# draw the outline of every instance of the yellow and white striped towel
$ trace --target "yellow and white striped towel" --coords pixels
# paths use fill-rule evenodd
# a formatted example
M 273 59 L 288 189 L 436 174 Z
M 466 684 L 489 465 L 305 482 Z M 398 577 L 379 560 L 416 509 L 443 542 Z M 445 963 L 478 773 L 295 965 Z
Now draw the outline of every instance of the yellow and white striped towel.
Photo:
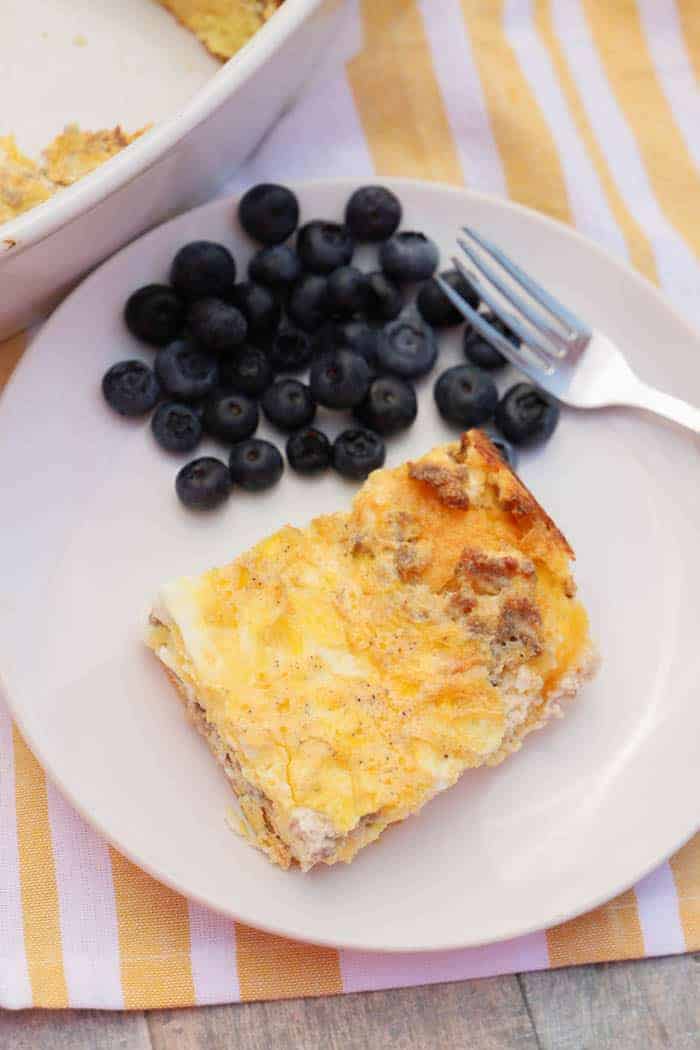
M 282 121 L 231 185 L 233 189 L 263 178 L 398 174 L 448 181 L 514 199 L 573 225 L 658 283 L 672 303 L 692 321 L 700 325 L 700 0 L 363 0 L 351 4 L 348 27 L 305 97 Z M 47 780 L 0 703 L 0 1006 L 141 1008 L 336 993 L 700 949 L 700 835 L 636 887 L 594 912 L 553 929 L 487 948 L 426 955 L 374 955 L 309 947 L 260 933 L 209 912 L 159 885 L 98 839 Z M 21 337 L 0 348 L 0 387 L 23 348 Z

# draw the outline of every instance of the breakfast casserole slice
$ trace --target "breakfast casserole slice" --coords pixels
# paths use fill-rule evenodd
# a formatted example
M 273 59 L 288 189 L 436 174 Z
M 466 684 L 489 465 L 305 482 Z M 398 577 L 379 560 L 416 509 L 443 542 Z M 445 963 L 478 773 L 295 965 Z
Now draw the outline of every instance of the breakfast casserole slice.
M 242 832 L 281 867 L 347 861 L 391 824 L 412 814 L 469 768 L 497 763 L 520 747 L 525 734 L 545 724 L 592 673 L 596 662 L 584 607 L 576 600 L 567 541 L 480 431 L 472 430 L 455 443 L 436 448 L 415 462 L 372 473 L 347 511 L 317 518 L 305 530 L 286 526 L 225 567 L 165 585 L 151 614 L 148 641 L 180 693 L 190 716 L 228 775 L 240 805 Z

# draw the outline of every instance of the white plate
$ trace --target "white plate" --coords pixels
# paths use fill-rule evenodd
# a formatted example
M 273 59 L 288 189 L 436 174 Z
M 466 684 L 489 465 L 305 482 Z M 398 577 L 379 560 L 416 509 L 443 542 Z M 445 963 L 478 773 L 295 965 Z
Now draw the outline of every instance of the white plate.
M 174 250 L 192 238 L 220 239 L 232 246 L 243 271 L 250 247 L 236 229 L 234 202 L 223 200 L 181 217 L 128 247 L 92 275 L 56 312 L 27 352 L 0 405 L 2 504 L 0 660 L 8 702 L 29 742 L 51 775 L 81 812 L 138 864 L 179 891 L 249 923 L 302 939 L 369 949 L 422 950 L 474 945 L 513 936 L 563 920 L 620 892 L 682 844 L 698 826 L 700 702 L 697 438 L 638 414 L 619 410 L 586 415 L 565 411 L 557 433 L 545 448 L 522 458 L 521 473 L 578 551 L 578 578 L 604 658 L 603 670 L 562 721 L 528 739 L 522 752 L 497 769 L 467 773 L 458 785 L 361 853 L 352 865 L 303 874 L 278 870 L 229 830 L 224 817 L 230 801 L 228 783 L 191 727 L 156 662 L 140 642 L 142 618 L 161 581 L 226 561 L 273 528 L 348 504 L 354 489 L 331 476 L 311 483 L 286 474 L 278 488 L 258 498 L 235 494 L 223 512 L 197 518 L 179 507 L 172 490 L 176 463 L 156 448 L 145 425 L 116 419 L 101 402 L 100 378 L 110 363 L 131 355 L 150 356 L 125 333 L 119 313 L 129 291 L 165 275 Z M 698 339 L 648 285 L 569 230 L 517 206 L 441 186 L 396 182 L 405 207 L 405 226 L 425 229 L 449 256 L 458 224 L 466 220 L 490 234 L 582 315 L 617 339 L 643 378 L 700 403 Z M 423 385 L 418 423 L 389 449 L 388 463 L 397 463 L 451 436 L 434 409 L 429 382 Z M 337 218 L 352 187 L 348 181 L 301 186 L 302 215 Z M 442 366 L 460 358 L 456 336 L 443 346 Z

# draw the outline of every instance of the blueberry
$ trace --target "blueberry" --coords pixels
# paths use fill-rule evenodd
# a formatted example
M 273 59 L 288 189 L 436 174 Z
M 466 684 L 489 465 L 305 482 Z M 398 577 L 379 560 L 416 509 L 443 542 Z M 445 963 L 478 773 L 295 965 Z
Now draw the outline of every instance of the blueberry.
M 257 428 L 259 420 L 258 404 L 243 394 L 233 391 L 216 391 L 205 401 L 203 422 L 205 429 L 212 435 L 226 442 L 239 442 L 251 436 Z
M 348 349 L 363 357 L 372 370 L 376 364 L 377 348 L 379 333 L 376 329 L 371 327 L 364 321 L 354 319 L 349 321 L 339 322 L 331 322 L 324 326 L 317 334 L 315 341 L 316 350 L 321 353 L 336 349 Z
M 359 241 L 379 242 L 388 239 L 398 228 L 402 215 L 401 203 L 394 193 L 383 186 L 369 185 L 360 188 L 353 193 L 347 204 L 345 214 L 345 223 L 354 237 Z
M 259 242 L 268 245 L 278 244 L 286 240 L 296 229 L 299 219 L 299 205 L 295 194 L 286 187 L 276 184 L 258 184 L 247 191 L 241 199 L 238 208 L 238 216 L 240 224 L 248 235 Z
M 450 301 L 434 278 L 422 285 L 417 296 L 416 305 L 421 315 L 425 321 L 435 327 L 448 327 L 457 325 L 462 323 L 464 319 L 462 315 Z M 449 270 L 442 273 L 441 278 L 473 308 L 477 308 L 479 301 L 478 296 L 472 285 L 456 270 Z
M 186 245 L 178 251 L 172 263 L 170 279 L 175 290 L 183 299 L 191 301 L 208 297 L 223 297 L 235 282 L 236 276 L 236 264 L 231 254 L 224 245 L 207 241 L 195 241 Z
M 102 381 L 102 389 L 105 400 L 119 415 L 132 417 L 144 415 L 154 407 L 158 400 L 161 392 L 159 383 L 151 368 L 137 360 L 127 360 L 113 365 L 105 374 Z
M 261 248 L 251 259 L 248 270 L 249 279 L 277 291 L 282 291 L 288 288 L 301 276 L 302 270 L 301 263 L 295 251 L 284 243 Z
M 175 484 L 177 496 L 185 506 L 195 509 L 212 509 L 222 504 L 229 495 L 231 486 L 229 470 L 224 463 L 213 457 L 203 457 L 194 460 L 182 467 L 177 475 Z
M 139 289 L 131 295 L 127 301 L 124 312 L 125 323 L 133 335 L 144 342 L 157 346 L 165 345 L 179 335 L 184 325 L 185 310 L 181 300 L 170 286 L 159 284 L 150 284 Z
M 271 384 L 273 376 L 273 369 L 267 354 L 257 347 L 247 344 L 235 349 L 230 355 L 226 355 L 220 362 L 219 367 L 221 385 L 238 391 L 252 397 L 257 397 Z
M 340 348 L 346 348 L 363 357 L 368 364 L 372 368 L 376 365 L 379 331 L 361 320 L 354 319 L 336 324 L 335 331 L 336 345 Z
M 313 274 L 305 274 L 292 287 L 287 304 L 287 311 L 291 319 L 300 327 L 309 332 L 315 332 L 329 316 L 327 297 L 327 281 L 325 277 Z
M 405 231 L 395 235 L 381 246 L 379 252 L 379 260 L 382 269 L 387 276 L 398 283 L 414 282 L 428 279 L 432 276 L 438 265 L 439 257 L 438 249 L 434 242 L 420 232 Z
M 415 378 L 427 374 L 433 367 L 437 358 L 438 346 L 434 331 L 414 312 L 408 312 L 386 325 L 380 334 L 377 350 L 377 359 L 381 369 L 404 378 Z
M 362 424 L 383 435 L 389 435 L 405 429 L 413 423 L 417 415 L 417 401 L 415 391 L 411 385 L 398 377 L 384 376 L 373 380 L 364 399 L 354 410 L 354 415 Z
M 296 372 L 305 369 L 309 364 L 313 355 L 313 341 L 307 332 L 288 324 L 283 324 L 274 337 L 270 346 L 269 356 L 271 365 L 274 370 L 280 372 Z
M 240 310 L 221 299 L 211 297 L 195 301 L 191 306 L 188 313 L 188 322 L 190 331 L 197 345 L 203 350 L 216 355 L 221 354 L 244 342 L 248 327 L 246 320 Z
M 297 237 L 297 252 L 305 268 L 313 273 L 327 274 L 338 268 L 350 263 L 354 250 L 354 241 L 347 227 L 333 222 L 315 220 L 300 227 Z
M 218 381 L 218 369 L 216 360 L 213 356 L 198 349 L 191 340 L 183 339 L 175 341 L 157 352 L 155 360 L 155 372 L 165 391 L 174 397 L 188 401 L 203 398 L 213 390 Z
M 508 363 L 506 358 L 498 350 L 485 340 L 477 330 L 469 326 L 465 329 L 463 347 L 464 353 L 468 360 L 478 367 L 489 370 L 494 370 L 502 367 Z M 481 314 L 493 327 L 516 346 L 520 346 L 518 337 L 509 329 L 501 319 L 494 316 L 489 310 Z
M 291 467 L 298 473 L 305 475 L 317 474 L 327 469 L 331 463 L 332 455 L 332 449 L 330 441 L 324 433 L 312 427 L 306 427 L 292 433 L 287 441 L 286 448 L 287 459 Z
M 190 405 L 173 401 L 168 401 L 159 405 L 151 420 L 151 428 L 157 442 L 166 450 L 172 452 L 188 452 L 193 450 L 200 441 L 202 434 L 202 425 L 198 412 Z
M 382 466 L 385 459 L 385 447 L 383 439 L 371 430 L 359 426 L 344 431 L 338 435 L 333 444 L 333 465 L 337 472 L 345 477 L 356 480 L 364 480 L 370 472 Z
M 231 480 L 248 491 L 261 491 L 271 487 L 278 482 L 283 472 L 284 466 L 282 457 L 276 446 L 268 441 L 256 438 L 252 438 L 235 444 L 230 452 L 229 465 Z
M 489 343 L 477 332 L 473 329 L 466 329 L 463 346 L 465 356 L 471 363 L 480 368 L 491 371 L 501 368 L 507 363 L 507 359 L 494 347 Z
M 381 271 L 375 271 L 367 275 L 368 288 L 366 298 L 366 313 L 371 319 L 385 322 L 395 319 L 400 313 L 403 307 L 403 296 L 400 288 Z
M 270 290 L 262 285 L 251 282 L 243 282 L 234 286 L 228 297 L 233 306 L 238 308 L 247 321 L 248 333 L 249 337 L 254 340 L 259 339 L 264 340 L 271 337 L 279 326 L 281 314 L 279 303 Z
M 337 349 L 326 352 L 312 362 L 310 373 L 310 387 L 312 395 L 318 403 L 333 409 L 347 409 L 359 404 L 366 395 L 370 380 L 370 370 L 364 358 L 347 349 Z
M 261 402 L 264 414 L 269 421 L 281 429 L 291 431 L 306 426 L 312 422 L 316 412 L 316 404 L 308 386 L 293 378 L 284 378 L 274 382 L 264 393 Z
M 458 365 L 448 369 L 439 376 L 434 387 L 434 397 L 441 415 L 448 421 L 467 428 L 477 426 L 491 418 L 498 403 L 498 392 L 493 380 L 485 373 L 469 365 Z
M 368 284 L 365 274 L 353 266 L 343 266 L 333 271 L 328 278 L 327 285 L 327 307 L 330 314 L 337 317 L 349 318 L 364 311 L 367 300 Z
M 518 458 L 517 450 L 505 439 L 495 427 L 491 425 L 487 425 L 482 428 L 483 431 L 497 450 L 501 458 L 512 470 L 516 470 L 517 466 Z
M 557 425 L 560 412 L 558 404 L 541 390 L 531 384 L 522 382 L 515 385 L 509 389 L 498 404 L 495 413 L 496 424 L 507 440 L 516 445 L 530 445 L 545 441 L 550 437 Z

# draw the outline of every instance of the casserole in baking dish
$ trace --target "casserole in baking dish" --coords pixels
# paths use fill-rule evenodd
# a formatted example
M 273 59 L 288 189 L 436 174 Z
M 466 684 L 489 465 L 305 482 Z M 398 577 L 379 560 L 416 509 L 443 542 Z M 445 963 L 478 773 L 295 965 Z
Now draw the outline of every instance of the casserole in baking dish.
M 167 0 L 172 13 L 153 0 L 106 0 L 98 5 L 79 0 L 69 5 L 27 0 L 0 13 L 0 50 L 11 88 L 0 131 L 0 163 L 25 159 L 40 170 L 42 150 L 66 124 L 123 136 L 125 140 L 152 122 L 149 132 L 88 175 L 54 193 L 43 172 L 34 188 L 31 208 L 0 225 L 0 278 L 4 292 L 0 309 L 0 339 L 32 321 L 54 303 L 86 270 L 149 226 L 206 197 L 245 158 L 309 76 L 336 23 L 343 0 L 287 0 L 268 18 L 276 5 L 250 0 L 259 28 L 224 66 L 183 24 L 189 20 L 194 28 L 195 0 Z M 195 25 L 200 35 L 221 57 L 238 45 L 235 32 L 218 41 L 209 25 Z M 208 0 L 208 8 L 221 6 Z

